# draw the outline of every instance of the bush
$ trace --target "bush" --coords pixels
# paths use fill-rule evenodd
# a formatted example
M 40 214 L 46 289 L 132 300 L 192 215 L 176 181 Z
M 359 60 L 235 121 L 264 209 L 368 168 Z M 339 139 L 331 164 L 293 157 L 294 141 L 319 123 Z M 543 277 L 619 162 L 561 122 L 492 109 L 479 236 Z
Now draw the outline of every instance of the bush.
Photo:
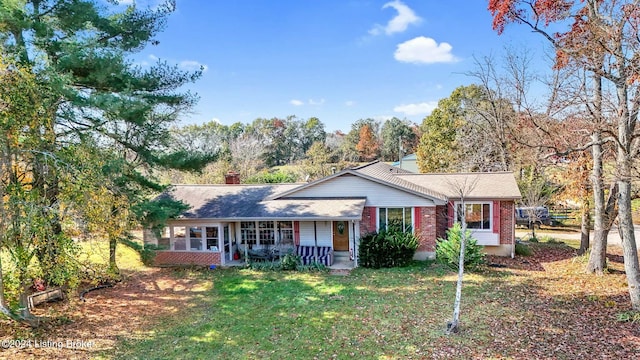
M 163 250 L 164 247 L 153 244 L 141 244 L 137 242 L 131 237 L 130 237 L 120 239 L 120 242 L 130 248 L 139 253 L 142 263 L 147 266 L 153 266 L 157 250 Z
M 458 271 L 459 263 L 460 246 L 462 235 L 461 225 L 457 222 L 451 229 L 447 230 L 447 239 L 437 239 L 436 254 L 436 259 L 440 262 L 453 269 Z M 464 258 L 464 267 L 470 271 L 474 271 L 484 263 L 484 255 L 482 246 L 478 245 L 476 240 L 472 237 L 470 229 L 466 231 L 466 242 Z
M 297 271 L 302 272 L 322 272 L 330 270 L 324 264 L 316 262 L 312 262 L 312 263 L 307 265 L 299 264 L 296 268 Z
M 371 268 L 395 267 L 406 266 L 410 264 L 417 249 L 419 244 L 418 238 L 410 231 L 403 233 L 399 227 L 391 227 L 388 229 L 384 229 L 377 233 L 373 233 L 365 236 L 360 239 L 359 255 L 359 262 L 361 266 Z
M 530 256 L 532 255 L 532 251 L 529 246 L 528 246 L 525 244 L 518 242 L 517 242 L 515 246 L 515 254 L 521 256 Z
M 292 253 L 287 253 L 282 257 L 281 262 L 281 266 L 282 270 L 296 270 L 297 268 L 301 263 L 301 257 Z
M 250 261 L 248 265 L 248 267 L 252 269 L 252 270 L 261 271 L 278 271 L 282 270 L 281 262 L 277 261 Z

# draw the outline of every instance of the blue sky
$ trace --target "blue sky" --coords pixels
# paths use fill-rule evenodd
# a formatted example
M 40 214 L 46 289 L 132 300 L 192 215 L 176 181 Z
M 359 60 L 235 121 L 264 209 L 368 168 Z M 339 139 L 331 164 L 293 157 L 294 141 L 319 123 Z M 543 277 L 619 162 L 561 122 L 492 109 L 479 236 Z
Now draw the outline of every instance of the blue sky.
M 318 117 L 326 126 L 327 131 L 341 130 L 348 131 L 352 123 L 361 118 L 385 119 L 395 117 L 421 123 L 441 98 L 448 97 L 455 87 L 473 82 L 465 73 L 475 68 L 473 57 L 499 56 L 506 46 L 532 48 L 541 58 L 543 40 L 521 26 L 511 26 L 499 37 L 491 28 L 491 18 L 486 1 L 478 0 L 380 0 L 177 0 L 177 10 L 169 19 L 167 29 L 158 36 L 159 45 L 146 48 L 134 58 L 137 63 L 146 64 L 161 59 L 188 69 L 204 66 L 206 70 L 200 80 L 188 88 L 199 94 L 200 100 L 193 113 L 184 117 L 181 124 L 198 124 L 215 120 L 227 125 L 238 122 L 248 123 L 259 117 L 268 118 L 294 115 L 300 118 Z

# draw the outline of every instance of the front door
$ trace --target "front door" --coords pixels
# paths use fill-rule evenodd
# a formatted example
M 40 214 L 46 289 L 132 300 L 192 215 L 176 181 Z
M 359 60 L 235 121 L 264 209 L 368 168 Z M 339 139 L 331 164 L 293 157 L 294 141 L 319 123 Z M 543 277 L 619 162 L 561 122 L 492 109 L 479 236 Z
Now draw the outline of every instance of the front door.
M 335 251 L 349 251 L 349 226 L 347 221 L 333 221 L 333 245 Z

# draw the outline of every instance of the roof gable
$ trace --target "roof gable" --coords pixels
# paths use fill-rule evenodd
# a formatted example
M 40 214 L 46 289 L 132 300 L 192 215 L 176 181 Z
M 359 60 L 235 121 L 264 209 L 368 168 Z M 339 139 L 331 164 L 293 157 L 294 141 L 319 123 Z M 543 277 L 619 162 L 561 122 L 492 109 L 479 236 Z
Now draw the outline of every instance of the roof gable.
M 283 192 L 269 198 L 272 199 L 295 198 L 297 193 L 342 176 L 349 175 L 355 176 L 399 190 L 427 199 L 440 204 L 446 202 L 447 196 L 414 183 L 410 182 L 394 175 L 403 174 L 411 174 L 411 172 L 377 161 L 375 162 L 366 164 L 355 168 L 347 169 L 335 174 Z

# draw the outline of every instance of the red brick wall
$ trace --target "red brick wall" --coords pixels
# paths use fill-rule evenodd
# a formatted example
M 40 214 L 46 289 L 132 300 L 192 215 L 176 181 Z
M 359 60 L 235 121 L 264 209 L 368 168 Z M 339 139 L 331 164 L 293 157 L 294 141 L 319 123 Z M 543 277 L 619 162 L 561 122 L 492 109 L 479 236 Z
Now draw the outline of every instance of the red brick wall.
M 364 236 L 371 233 L 376 232 L 376 207 L 364 207 L 362 217 L 360 224 L 360 236 Z
M 156 265 L 203 265 L 207 266 L 212 264 L 217 265 L 221 264 L 221 252 L 209 252 L 211 251 L 201 252 L 175 251 L 159 251 L 156 255 L 154 263 Z
M 436 212 L 437 214 L 437 207 L 420 207 L 419 212 L 420 219 L 414 223 L 421 225 L 420 227 L 415 229 L 415 234 L 420 238 L 420 244 L 417 251 L 435 252 L 436 239 L 438 230 Z
M 514 224 L 514 212 L 515 210 L 513 201 L 500 201 L 500 244 L 512 244 L 513 240 Z

